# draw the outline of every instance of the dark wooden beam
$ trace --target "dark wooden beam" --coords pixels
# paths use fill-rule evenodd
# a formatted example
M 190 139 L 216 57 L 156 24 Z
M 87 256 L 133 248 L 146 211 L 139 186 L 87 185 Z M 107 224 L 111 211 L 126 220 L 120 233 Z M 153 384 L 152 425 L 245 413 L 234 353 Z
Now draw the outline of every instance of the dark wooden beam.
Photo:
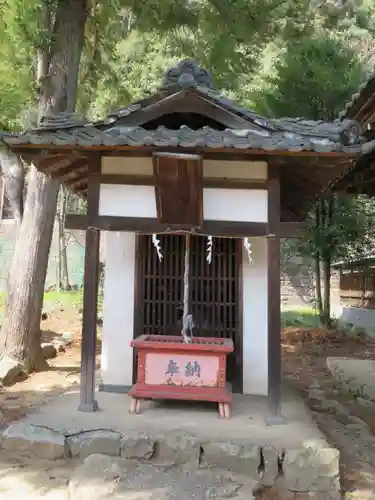
M 97 342 L 97 315 L 99 272 L 100 242 L 100 232 L 98 229 L 86 228 L 85 251 L 85 258 L 83 300 L 82 334 L 81 355 L 80 396 L 79 410 L 87 412 L 96 411 L 98 407 L 95 397 L 96 348 Z M 89 217 L 97 217 L 99 206 L 100 185 L 98 181 L 101 165 L 101 159 L 99 154 L 89 157 L 88 199 L 87 206 L 87 212 Z
M 41 156 L 36 162 L 37 167 L 44 171 L 48 171 L 50 169 L 54 170 L 60 165 L 64 165 L 70 163 L 71 153 L 66 151 L 64 152 L 59 152 L 52 154 L 48 154 L 45 156 Z
M 237 310 L 237 329 L 238 333 L 236 343 L 234 355 L 236 360 L 235 366 L 237 371 L 233 386 L 234 390 L 241 394 L 243 393 L 243 367 L 245 362 L 243 352 L 244 337 L 243 318 L 244 306 L 243 293 L 243 261 L 244 257 L 243 240 L 236 240 L 236 247 L 238 263 L 237 288 L 237 295 L 238 299 Z
M 75 190 L 81 190 L 83 187 L 86 191 L 88 182 L 87 177 L 87 175 L 84 175 L 70 180 L 67 185 L 68 185 L 70 189 Z
M 226 178 L 203 178 L 203 187 L 210 188 L 246 189 L 258 189 L 263 190 L 267 189 L 267 181 L 265 180 L 230 179 Z M 102 174 L 100 177 L 100 183 L 105 184 L 137 185 L 155 186 L 155 178 L 151 175 L 139 175 L 117 174 Z
M 155 196 L 157 216 L 159 223 L 165 226 L 173 228 L 185 227 L 188 228 L 201 228 L 203 221 L 203 165 L 202 158 L 198 155 L 171 155 L 167 153 L 163 154 L 156 154 L 153 158 L 153 163 L 155 183 Z
M 101 174 L 100 179 L 100 184 L 109 184 L 132 185 L 138 185 L 155 186 L 155 180 L 153 175 L 148 175 L 126 174 Z
M 88 182 L 88 174 L 87 159 L 84 164 L 82 162 L 81 166 L 77 166 L 73 169 L 69 169 L 64 173 L 60 175 L 60 173 L 57 173 L 53 176 L 61 182 L 68 182 L 73 181 L 80 179 L 85 178 L 86 182 Z
M 235 238 L 268 236 L 268 224 L 259 222 L 223 221 L 204 221 L 202 227 L 198 229 L 184 228 L 170 228 L 158 222 L 156 218 L 108 216 L 93 216 L 85 215 L 67 214 L 65 226 L 68 229 L 73 230 L 93 228 L 105 231 L 126 231 L 135 232 L 141 234 L 192 234 L 222 237 L 231 237 Z
M 104 216 L 98 216 L 90 217 L 86 215 L 74 214 L 67 214 L 65 227 L 70 230 L 85 230 L 89 227 L 94 227 L 104 231 L 128 231 L 135 232 L 139 234 L 172 234 L 176 232 L 175 234 L 190 233 L 221 237 L 231 237 L 235 238 L 267 236 L 271 234 L 268 224 L 259 222 L 223 221 L 204 221 L 202 228 L 196 230 L 187 228 L 179 230 L 169 228 L 162 224 L 158 223 L 157 219 L 138 217 Z M 286 238 L 298 236 L 303 227 L 303 222 L 281 222 L 275 232 L 281 238 Z
M 139 152 L 138 156 L 151 156 L 156 152 L 165 152 L 166 147 L 152 146 L 130 146 L 126 145 L 122 146 L 92 145 L 83 146 L 71 145 L 56 145 L 45 143 L 47 144 L 36 144 L 10 145 L 11 149 L 19 154 L 23 154 L 34 149 L 36 154 L 43 150 L 47 150 L 59 152 L 68 151 L 98 151 L 105 155 L 121 156 L 125 151 L 129 157 L 135 151 Z M 313 157 L 314 159 L 323 158 L 330 159 L 336 161 L 340 158 L 345 159 L 349 161 L 360 157 L 360 153 L 340 152 L 291 151 L 289 150 L 268 150 L 248 148 L 249 149 L 242 149 L 240 154 L 243 155 L 244 159 L 256 161 L 270 157 L 299 157 L 306 158 Z M 216 154 L 220 154 L 222 159 L 230 160 L 232 155 L 239 155 L 238 148 L 231 147 L 225 148 L 197 147 L 168 147 L 168 152 L 187 153 L 195 153 L 207 157 L 206 153 L 211 155 Z
M 281 413 L 281 391 L 282 381 L 281 360 L 282 356 L 281 347 L 281 305 L 280 282 L 280 238 L 278 234 L 280 223 L 280 189 L 279 170 L 272 165 L 269 165 L 268 172 L 268 219 L 271 236 L 267 238 L 267 272 L 268 294 L 268 407 L 268 414 L 265 421 L 270 425 L 277 425 L 285 422 Z
M 145 150 L 146 149 L 120 150 L 106 151 L 104 156 L 111 157 L 125 157 L 129 158 L 150 157 L 157 151 L 165 151 L 165 148 L 152 147 Z M 199 154 L 206 160 L 212 160 L 219 161 L 223 159 L 223 152 L 216 152 L 215 150 L 200 148 Z M 225 155 L 225 159 L 228 161 L 239 161 L 237 162 L 249 161 L 249 156 L 246 152 L 242 154 L 241 150 L 236 150 L 232 149 L 230 153 Z M 183 151 L 192 153 L 192 150 L 187 148 L 168 148 L 168 151 L 175 152 L 179 152 Z M 257 155 L 254 161 L 267 161 L 268 157 L 265 151 L 262 155 Z

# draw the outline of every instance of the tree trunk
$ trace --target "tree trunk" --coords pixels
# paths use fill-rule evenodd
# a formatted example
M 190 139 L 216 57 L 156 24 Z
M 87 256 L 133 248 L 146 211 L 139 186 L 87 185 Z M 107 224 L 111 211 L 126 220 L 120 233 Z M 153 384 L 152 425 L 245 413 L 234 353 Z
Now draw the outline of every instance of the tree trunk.
M 68 240 L 65 229 L 65 220 L 69 196 L 68 190 L 62 185 L 60 189 L 60 194 L 58 216 L 58 249 L 58 281 L 57 286 L 59 290 L 63 290 L 65 291 L 70 290 L 69 274 L 67 252 Z
M 333 248 L 332 247 L 333 244 L 332 239 L 330 232 L 329 232 L 333 222 L 334 202 L 333 196 L 332 196 L 322 202 L 326 204 L 325 217 L 325 226 L 327 237 L 327 241 L 325 247 L 323 262 L 324 282 L 324 296 L 323 319 L 323 324 L 330 327 L 331 321 L 330 293 L 331 275 L 331 263 L 332 257 L 331 257 Z
M 321 264 L 319 251 L 317 251 L 315 257 L 315 272 L 316 300 L 316 307 L 318 314 L 321 319 L 323 318 L 323 305 L 322 296 L 321 277 L 320 264 Z
M 322 297 L 321 282 L 320 261 L 321 261 L 320 257 L 320 253 L 317 248 L 315 255 L 315 275 L 316 297 L 316 305 L 319 316 L 322 320 L 323 316 L 323 306 Z M 321 218 L 320 207 L 320 203 L 317 203 L 315 210 L 315 228 L 317 235 L 319 232 L 321 227 L 321 223 L 320 216 Z
M 323 268 L 324 290 L 324 302 L 323 315 L 323 319 L 322 323 L 326 326 L 330 326 L 331 319 L 330 310 L 330 289 L 331 267 L 331 259 L 327 255 L 323 261 Z
M 25 205 L 24 215 L 19 231 L 9 276 L 3 322 L 0 341 L 0 351 L 22 362 L 27 371 L 43 369 L 48 366 L 42 355 L 40 344 L 40 319 L 42 308 L 46 273 L 55 217 L 59 185 L 56 181 L 38 171 L 32 166 L 29 179 L 28 192 Z M 73 111 L 75 107 L 79 66 L 82 51 L 86 18 L 86 0 L 58 0 L 53 28 L 53 44 L 51 48 L 42 48 L 49 51 L 48 60 L 48 74 L 40 76 L 39 117 L 46 116 L 65 111 Z M 46 66 L 41 63 L 40 68 Z
M 59 292 L 61 291 L 62 283 L 62 234 L 63 230 L 62 226 L 61 209 L 63 192 L 62 194 L 62 186 L 60 186 L 58 197 L 58 208 L 56 216 L 57 223 L 58 229 L 58 236 L 57 240 L 58 248 L 56 267 L 56 291 Z

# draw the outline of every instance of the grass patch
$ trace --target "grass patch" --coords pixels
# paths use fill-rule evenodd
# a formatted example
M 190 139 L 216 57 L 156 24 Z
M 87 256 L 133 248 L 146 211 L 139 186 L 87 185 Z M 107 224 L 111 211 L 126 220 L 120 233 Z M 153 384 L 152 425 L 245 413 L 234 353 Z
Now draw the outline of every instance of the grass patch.
M 283 328 L 287 327 L 300 326 L 314 328 L 320 327 L 320 321 L 319 317 L 314 309 L 307 307 L 305 308 L 293 309 L 289 309 L 281 311 L 281 323 Z
M 55 291 L 47 292 L 44 295 L 43 310 L 47 312 L 51 312 L 56 309 L 61 307 L 71 309 L 81 309 L 83 305 L 83 291 L 82 290 L 78 291 L 60 292 Z M 6 297 L 6 293 L 0 293 L 0 316 L 5 302 Z M 98 302 L 98 310 L 102 311 L 103 296 L 99 293 Z

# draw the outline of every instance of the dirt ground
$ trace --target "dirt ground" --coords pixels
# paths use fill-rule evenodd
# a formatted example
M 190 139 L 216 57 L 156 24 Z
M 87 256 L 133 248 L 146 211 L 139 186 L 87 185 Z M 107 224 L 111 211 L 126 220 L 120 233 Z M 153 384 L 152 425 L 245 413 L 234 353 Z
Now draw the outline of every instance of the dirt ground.
M 283 332 L 283 358 L 284 374 L 294 382 L 301 391 L 306 392 L 314 380 L 318 381 L 321 387 L 342 404 L 350 409 L 351 413 L 364 420 L 375 435 L 375 415 L 367 408 L 357 404 L 355 398 L 350 394 L 340 391 L 326 365 L 326 357 L 352 357 L 358 359 L 375 359 L 375 339 L 363 337 L 355 337 L 351 338 L 334 330 L 328 330 L 320 328 L 304 329 L 300 328 L 285 328 Z
M 48 342 L 68 331 L 72 336 L 72 345 L 65 348 L 65 352 L 60 352 L 55 359 L 48 360 L 50 371 L 32 374 L 28 379 L 18 382 L 10 387 L 0 388 L 0 426 L 4 427 L 7 423 L 20 418 L 37 407 L 45 403 L 52 397 L 65 391 L 79 382 L 80 353 L 81 325 L 81 313 L 74 308 L 65 308 L 48 314 L 47 320 L 42 321 L 42 342 Z M 98 364 L 101 358 L 98 353 Z
M 371 434 L 375 437 L 375 406 L 362 406 L 352 393 L 343 392 L 337 384 L 326 366 L 326 357 L 351 357 L 359 359 L 375 359 L 375 339 L 363 337 L 350 337 L 334 330 L 328 330 L 320 328 L 311 328 L 285 328 L 283 332 L 283 363 L 284 375 L 298 388 L 315 417 L 314 412 L 316 408 L 314 400 L 309 398 L 309 390 L 314 384 L 324 391 L 327 401 L 337 402 L 345 408 L 351 416 L 358 417 L 367 425 Z M 318 425 L 332 445 L 336 446 L 341 451 L 341 484 L 345 492 L 369 490 L 368 477 L 363 481 L 363 462 L 358 459 L 358 455 L 369 455 L 366 445 L 362 446 L 354 428 L 352 437 L 348 439 L 336 440 L 334 436 L 337 429 L 333 432 L 336 417 L 332 408 L 327 406 L 327 410 L 319 414 Z M 353 448 L 364 448 L 354 459 L 351 454 Z M 346 428 L 346 422 L 342 421 L 342 429 Z M 371 476 L 371 485 L 375 481 Z M 360 493 L 358 498 L 362 498 Z

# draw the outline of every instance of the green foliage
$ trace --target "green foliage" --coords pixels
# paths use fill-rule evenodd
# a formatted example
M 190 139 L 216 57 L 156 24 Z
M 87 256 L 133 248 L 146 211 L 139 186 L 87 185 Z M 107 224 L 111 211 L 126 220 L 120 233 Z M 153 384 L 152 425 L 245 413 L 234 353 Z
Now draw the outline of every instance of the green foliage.
M 263 114 L 277 116 L 303 117 L 316 120 L 331 120 L 336 118 L 346 102 L 358 88 L 360 84 L 365 78 L 365 68 L 359 57 L 340 39 L 334 37 L 326 32 L 302 38 L 297 44 L 288 43 L 285 49 L 275 61 L 273 71 L 265 80 L 265 88 L 256 99 L 256 106 Z
M 314 255 L 318 252 L 322 259 L 324 260 L 329 258 L 332 262 L 344 259 L 348 259 L 357 253 L 358 249 L 366 247 L 372 239 L 371 220 L 371 211 L 365 202 L 363 198 L 357 198 L 350 196 L 335 196 L 332 200 L 326 199 L 317 202 L 322 213 L 322 206 L 327 215 L 328 209 L 328 203 L 332 203 L 332 218 L 319 214 L 319 220 L 317 221 L 315 209 L 312 210 L 306 221 L 303 237 L 295 242 L 300 253 L 304 255 Z M 369 203 L 373 206 L 373 202 Z
M 194 58 L 211 71 L 217 88 L 222 89 L 236 98 L 245 96 L 251 80 L 262 62 L 263 51 L 270 40 L 280 40 L 286 36 L 296 36 L 306 30 L 310 23 L 308 2 L 304 0 L 288 0 L 284 3 L 277 0 L 214 0 L 198 0 L 187 2 L 180 0 L 165 0 L 161 2 L 131 1 L 122 0 L 118 2 L 122 8 L 126 29 L 111 56 L 106 58 L 107 64 L 105 68 L 98 65 L 98 57 L 95 63 L 96 71 L 96 85 L 90 85 L 90 92 L 87 92 L 87 85 L 90 80 L 86 74 L 82 79 L 82 94 L 91 98 L 90 116 L 98 116 L 117 106 L 124 105 L 156 90 L 160 84 L 162 75 L 171 64 L 180 59 L 187 57 Z M 110 28 L 112 34 L 121 27 L 121 22 L 116 29 Z M 109 25 L 104 18 L 100 26 Z M 100 75 L 98 68 L 103 69 Z M 104 33 L 101 27 L 99 33 Z
M 31 13 L 34 7 L 34 2 L 21 1 L 13 2 L 4 0 L 0 5 L 0 72 L 1 76 L 0 83 L 0 123 L 6 130 L 22 129 L 22 111 L 31 106 L 35 90 L 33 72 L 35 63 L 33 47 L 28 44 L 28 34 L 24 32 L 24 25 L 31 17 Z

